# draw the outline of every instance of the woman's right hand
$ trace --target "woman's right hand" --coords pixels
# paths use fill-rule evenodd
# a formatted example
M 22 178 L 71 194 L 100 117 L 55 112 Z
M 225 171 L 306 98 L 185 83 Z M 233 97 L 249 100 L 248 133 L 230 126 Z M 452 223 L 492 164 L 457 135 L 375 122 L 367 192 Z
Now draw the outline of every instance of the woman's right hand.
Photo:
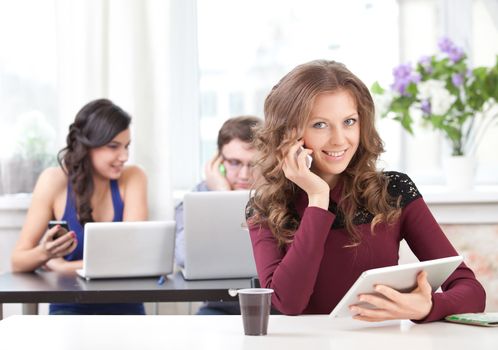
M 307 193 L 309 202 L 308 206 L 315 206 L 327 210 L 329 203 L 329 197 L 330 187 L 325 181 L 309 169 L 306 163 L 306 156 L 311 155 L 313 151 L 309 149 L 304 149 L 298 154 L 299 149 L 304 145 L 304 141 L 300 140 L 290 147 L 289 151 L 284 160 L 282 168 L 286 178 L 293 182 Z
M 40 241 L 39 248 L 43 250 L 43 251 L 46 256 L 47 260 L 63 257 L 72 252 L 76 248 L 77 244 L 77 240 L 76 235 L 74 231 L 70 231 L 55 239 L 54 240 L 54 236 L 61 227 L 57 225 L 47 231 Z

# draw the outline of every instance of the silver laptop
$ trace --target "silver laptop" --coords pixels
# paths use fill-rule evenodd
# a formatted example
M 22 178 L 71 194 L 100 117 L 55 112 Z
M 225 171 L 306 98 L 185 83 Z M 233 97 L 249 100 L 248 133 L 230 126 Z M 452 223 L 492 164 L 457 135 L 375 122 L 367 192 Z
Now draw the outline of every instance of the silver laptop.
M 87 279 L 157 276 L 172 273 L 173 269 L 175 231 L 175 221 L 144 221 L 142 222 L 95 222 L 86 224 L 84 234 L 83 269 L 77 271 L 78 275 Z
M 245 217 L 245 208 L 249 198 L 249 191 L 211 191 L 209 192 L 192 192 L 185 194 L 183 203 L 184 207 L 185 265 L 182 271 L 185 278 L 190 280 L 201 279 L 246 278 L 257 276 L 251 243 Z

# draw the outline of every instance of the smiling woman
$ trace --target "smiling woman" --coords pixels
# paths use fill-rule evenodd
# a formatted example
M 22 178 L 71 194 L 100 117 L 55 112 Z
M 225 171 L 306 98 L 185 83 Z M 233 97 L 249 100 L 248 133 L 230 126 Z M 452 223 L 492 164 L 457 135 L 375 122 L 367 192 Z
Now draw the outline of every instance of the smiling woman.
M 298 66 L 283 77 L 272 89 L 265 102 L 265 122 L 256 135 L 256 146 L 259 152 L 256 171 L 260 174 L 246 212 L 258 274 L 262 287 L 273 289 L 272 305 L 287 315 L 329 313 L 364 270 L 398 264 L 400 241 L 405 240 L 420 261 L 458 255 L 433 217 L 414 183 L 406 174 L 376 169 L 376 162 L 383 151 L 383 146 L 374 124 L 375 117 L 373 100 L 365 84 L 342 64 L 334 61 L 316 60 Z M 406 292 L 397 291 L 387 286 L 376 285 L 376 294 L 362 294 L 350 308 L 353 318 L 366 321 L 382 321 L 392 319 L 410 319 L 422 322 L 439 320 L 450 314 L 466 312 L 480 312 L 484 310 L 485 292 L 471 270 L 463 262 L 442 286 L 443 293 L 432 293 L 425 270 L 418 273 L 414 290 Z M 314 157 L 311 169 L 306 166 L 306 153 Z M 366 309 L 361 301 L 367 301 L 378 309 Z M 295 284 L 295 276 L 299 276 L 299 283 Z M 304 144 L 307 148 L 299 151 Z
M 86 104 L 77 114 L 74 122 L 70 125 L 67 140 L 67 146 L 59 152 L 59 162 L 61 167 L 67 175 L 76 196 L 76 201 L 80 223 L 83 225 L 87 222 L 93 221 L 91 199 L 95 192 L 99 192 L 100 187 L 108 187 L 107 180 L 117 180 L 121 174 L 123 165 L 128 159 L 128 146 L 130 142 L 130 135 L 129 126 L 132 118 L 124 111 L 107 99 L 99 99 Z
M 147 220 L 146 176 L 142 170 L 136 166 L 123 166 L 128 159 L 128 147 L 130 143 L 130 133 L 129 126 L 132 118 L 122 109 L 107 99 L 98 99 L 88 103 L 78 112 L 74 121 L 69 128 L 66 147 L 59 152 L 60 167 L 46 169 L 40 176 L 33 192 L 32 202 L 18 241 L 12 255 L 12 271 L 32 271 L 41 267 L 46 269 L 73 273 L 82 266 L 84 235 L 84 225 L 89 222 L 124 221 Z M 144 314 L 144 309 L 142 304 L 51 304 L 50 314 Z M 55 236 L 60 227 L 46 228 L 49 221 L 53 219 L 67 221 L 70 231 L 58 237 Z

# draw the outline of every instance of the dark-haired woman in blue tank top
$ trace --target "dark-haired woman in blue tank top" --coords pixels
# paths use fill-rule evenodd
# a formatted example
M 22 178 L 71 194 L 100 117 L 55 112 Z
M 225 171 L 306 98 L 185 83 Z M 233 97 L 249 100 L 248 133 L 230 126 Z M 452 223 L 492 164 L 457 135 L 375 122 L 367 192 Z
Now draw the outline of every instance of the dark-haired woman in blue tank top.
M 118 106 L 105 99 L 98 99 L 90 102 L 79 111 L 69 129 L 66 147 L 60 151 L 58 156 L 60 167 L 48 168 L 40 176 L 33 192 L 32 201 L 20 236 L 12 255 L 12 270 L 16 272 L 31 271 L 41 267 L 50 270 L 73 273 L 82 267 L 82 257 L 84 240 L 83 227 L 88 222 L 125 221 L 138 221 L 147 220 L 147 182 L 145 173 L 138 166 L 125 166 L 128 156 L 128 149 L 130 142 L 130 116 Z M 50 314 L 145 314 L 143 304 L 50 304 Z M 71 231 L 54 239 L 58 227 L 46 230 L 48 220 L 67 220 Z

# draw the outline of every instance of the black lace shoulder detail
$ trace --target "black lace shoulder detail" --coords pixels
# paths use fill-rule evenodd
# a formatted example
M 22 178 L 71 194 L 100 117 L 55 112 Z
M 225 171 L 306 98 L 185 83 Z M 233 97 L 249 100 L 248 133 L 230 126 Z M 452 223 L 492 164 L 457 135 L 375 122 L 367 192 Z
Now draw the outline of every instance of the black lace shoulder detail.
M 363 207 L 358 207 L 354 215 L 353 222 L 354 225 L 358 225 L 367 224 L 373 221 L 374 215 L 365 208 Z M 336 217 L 332 225 L 332 229 L 338 229 L 345 228 L 345 224 L 344 215 L 343 211 L 338 208 L 337 203 L 331 201 L 328 210 L 332 213 L 336 215 Z
M 384 172 L 384 174 L 388 180 L 388 185 L 387 190 L 390 196 L 396 201 L 401 197 L 400 206 L 403 208 L 410 203 L 418 198 L 422 197 L 414 183 L 406 174 L 390 171 L 392 172 Z M 355 225 L 370 224 L 375 216 L 364 207 L 360 206 L 356 211 L 353 220 L 353 224 Z M 332 228 L 336 229 L 345 227 L 344 215 L 335 202 L 331 202 L 329 206 L 328 210 L 336 215 Z
M 387 189 L 390 196 L 397 200 L 401 195 L 401 200 L 400 204 L 402 208 L 406 207 L 410 203 L 415 200 L 422 197 L 416 186 L 407 174 L 391 171 L 387 172 L 384 172 L 384 174 L 388 179 L 388 185 Z

